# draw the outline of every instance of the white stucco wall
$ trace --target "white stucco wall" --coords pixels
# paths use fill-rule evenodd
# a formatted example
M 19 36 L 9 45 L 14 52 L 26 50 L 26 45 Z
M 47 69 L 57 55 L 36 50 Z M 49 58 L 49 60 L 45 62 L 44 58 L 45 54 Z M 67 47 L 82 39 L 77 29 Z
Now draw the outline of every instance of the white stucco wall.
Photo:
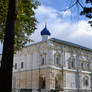
M 17 67 L 16 71 L 14 68 L 14 72 L 21 71 L 29 70 L 34 69 L 39 69 L 37 68 L 51 65 L 54 65 L 55 67 L 52 68 L 56 69 L 60 70 L 62 68 L 58 69 L 63 65 L 64 68 L 67 69 L 65 73 L 65 77 L 64 80 L 66 84 L 65 85 L 66 88 L 69 89 L 76 89 L 76 71 L 78 64 L 78 62 L 76 58 L 79 58 L 75 55 L 78 55 L 78 47 L 76 50 L 73 46 L 73 54 L 74 55 L 76 60 L 75 63 L 75 69 L 68 69 L 68 65 L 69 61 L 68 60 L 71 56 L 71 49 L 72 47 L 64 46 L 65 47 L 64 49 L 64 53 L 62 49 L 63 47 L 63 44 L 59 45 L 61 44 L 54 43 L 49 41 L 45 41 L 47 42 L 44 42 L 36 44 L 30 46 L 25 48 L 18 52 L 17 53 L 14 58 L 14 66 L 16 62 L 17 63 Z M 80 87 L 81 89 L 85 89 L 85 86 L 83 86 L 83 78 L 86 74 L 89 78 L 89 85 L 90 86 L 86 87 L 90 89 L 91 85 L 91 77 L 90 73 L 92 72 L 87 73 L 87 72 L 83 73 L 80 73 L 79 78 L 80 76 Z M 58 53 L 56 52 L 60 53 L 60 64 L 59 66 L 57 65 L 56 67 L 55 63 L 55 56 L 54 58 L 55 53 Z M 46 55 L 45 62 L 42 66 L 41 64 L 41 55 L 42 55 L 44 54 Z M 22 70 L 21 67 L 21 62 L 24 62 L 24 67 Z M 90 65 L 92 71 L 92 60 L 90 60 Z M 86 51 L 81 54 L 83 55 L 87 52 Z M 90 56 L 91 58 L 91 53 Z M 83 71 L 82 69 L 81 72 Z

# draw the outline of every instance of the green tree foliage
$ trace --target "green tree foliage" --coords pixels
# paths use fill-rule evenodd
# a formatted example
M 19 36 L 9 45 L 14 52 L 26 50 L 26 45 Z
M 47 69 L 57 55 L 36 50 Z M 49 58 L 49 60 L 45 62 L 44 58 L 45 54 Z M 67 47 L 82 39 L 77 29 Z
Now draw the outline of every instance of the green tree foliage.
M 1 91 L 6 92 L 11 92 L 12 88 L 12 72 L 14 52 L 14 41 L 15 43 L 15 50 L 19 50 L 17 49 L 21 48 L 30 40 L 29 37 L 34 31 L 36 29 L 36 25 L 37 21 L 35 17 L 35 14 L 34 9 L 36 9 L 39 4 L 36 0 L 4 0 L 0 1 L 0 39 L 3 43 L 3 50 L 1 62 L 0 73 L 0 81 L 1 85 L 0 87 Z
M 16 27 L 15 36 L 15 51 L 20 49 L 20 48 L 24 47 L 27 42 L 32 40 L 30 38 L 29 36 L 33 33 L 36 28 L 36 25 L 37 21 L 35 17 L 35 13 L 34 10 L 38 8 L 37 7 L 39 4 L 40 3 L 36 0 L 18 0 L 17 15 Z M 1 0 L 0 3 L 0 38 L 1 42 L 3 42 L 4 36 L 4 34 L 6 22 L 8 10 L 8 0 Z
M 86 3 L 89 5 L 86 7 L 84 7 L 82 13 L 81 11 L 81 15 L 84 15 L 89 18 L 92 18 L 92 0 L 86 0 Z M 89 21 L 89 22 L 91 25 L 92 27 L 92 21 Z
M 0 39 L 2 43 L 4 37 L 5 25 L 7 16 L 8 8 L 8 0 L 1 0 L 0 3 Z

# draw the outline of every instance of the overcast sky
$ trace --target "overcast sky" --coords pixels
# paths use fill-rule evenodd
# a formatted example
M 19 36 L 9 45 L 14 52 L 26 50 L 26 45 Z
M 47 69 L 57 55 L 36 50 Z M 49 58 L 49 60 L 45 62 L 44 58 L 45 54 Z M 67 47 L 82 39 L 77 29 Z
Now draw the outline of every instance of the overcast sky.
M 36 29 L 34 33 L 31 37 L 31 39 L 32 39 L 36 42 L 41 41 L 41 38 L 40 33 L 43 28 L 44 28 L 45 24 L 45 19 L 47 23 L 47 27 L 50 32 L 51 32 L 51 37 L 49 38 L 57 38 L 63 40 L 65 40 L 71 42 L 76 43 L 89 48 L 92 48 L 92 29 L 89 25 L 88 23 L 88 19 L 83 16 L 79 16 L 78 12 L 80 12 L 76 6 L 73 8 L 71 9 L 73 10 L 68 9 L 67 11 L 61 11 L 67 8 L 72 5 L 72 4 L 75 0 L 39 0 L 41 3 L 41 7 L 40 5 L 36 11 L 35 10 L 36 14 L 36 18 L 37 18 L 39 23 L 37 25 L 37 31 Z M 2 46 L 0 46 L 0 54 L 2 50 Z M 83 1 L 82 3 L 81 1 L 82 5 L 84 5 Z M 71 2 L 69 2 L 69 1 L 73 1 Z M 67 3 L 66 1 L 67 1 L 68 1 Z

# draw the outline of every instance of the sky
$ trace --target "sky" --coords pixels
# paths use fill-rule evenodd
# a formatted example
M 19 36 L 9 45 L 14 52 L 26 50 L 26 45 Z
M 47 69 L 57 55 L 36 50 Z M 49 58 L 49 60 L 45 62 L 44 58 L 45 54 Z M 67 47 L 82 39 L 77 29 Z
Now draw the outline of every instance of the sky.
M 85 16 L 80 16 L 80 14 L 79 14 L 82 9 L 81 7 L 77 7 L 75 6 L 71 9 L 66 9 L 70 7 L 68 6 L 72 6 L 75 1 L 76 0 L 39 0 L 39 1 L 41 4 L 35 12 L 36 15 L 35 15 L 39 23 L 37 25 L 37 30 L 35 30 L 35 31 L 30 37 L 30 38 L 35 41 L 33 42 L 37 42 L 41 41 L 41 36 L 40 34 L 41 30 L 45 27 L 45 23 L 47 25 L 47 29 L 49 30 L 51 34 L 50 38 L 55 38 L 71 42 L 87 47 L 92 49 L 92 29 L 88 23 L 89 18 L 88 20 Z M 84 0 L 80 0 L 82 5 L 85 6 Z M 2 51 L 2 47 L 0 44 L 0 54 Z

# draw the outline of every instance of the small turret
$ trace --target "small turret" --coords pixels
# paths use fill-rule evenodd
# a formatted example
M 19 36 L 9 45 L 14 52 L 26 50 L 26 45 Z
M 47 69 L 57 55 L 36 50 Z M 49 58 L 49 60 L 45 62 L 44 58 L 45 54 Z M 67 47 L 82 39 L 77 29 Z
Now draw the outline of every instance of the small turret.
M 51 34 L 47 28 L 46 24 L 45 27 L 41 32 L 42 40 L 43 41 L 49 40 L 48 39 Z

